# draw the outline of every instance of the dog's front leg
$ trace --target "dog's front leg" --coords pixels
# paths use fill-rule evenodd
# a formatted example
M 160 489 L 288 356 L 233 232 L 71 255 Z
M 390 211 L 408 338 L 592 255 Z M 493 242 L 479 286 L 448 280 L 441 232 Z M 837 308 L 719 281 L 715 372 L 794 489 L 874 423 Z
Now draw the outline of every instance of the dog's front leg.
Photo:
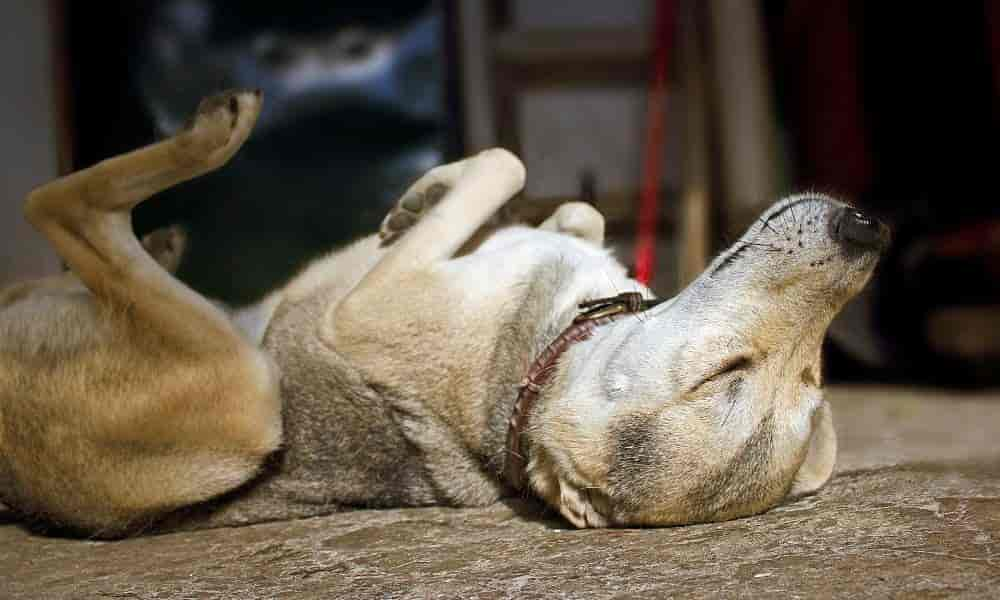
M 360 314 L 369 320 L 373 309 L 389 308 L 378 301 L 397 284 L 402 274 L 427 268 L 437 262 L 451 258 L 499 208 L 522 189 L 525 181 L 525 169 L 520 160 L 508 151 L 501 149 L 490 149 L 468 159 L 432 169 L 406 191 L 399 205 L 405 206 L 408 200 L 428 195 L 434 196 L 436 203 L 400 238 L 356 287 L 338 306 L 336 320 L 351 328 L 350 321 Z
M 375 265 L 347 296 L 334 305 L 318 331 L 327 347 L 335 348 L 338 361 L 349 360 L 359 385 L 378 392 L 379 414 L 387 414 L 392 424 L 384 434 L 387 440 L 402 435 L 407 452 L 419 454 L 420 468 L 399 475 L 402 496 L 433 497 L 438 502 L 460 505 L 484 504 L 499 498 L 502 484 L 477 461 L 471 448 L 476 444 L 462 434 L 477 428 L 463 416 L 476 410 L 458 407 L 451 394 L 440 389 L 452 368 L 451 361 L 462 362 L 447 350 L 448 343 L 468 332 L 455 330 L 455 324 L 462 321 L 454 304 L 463 304 L 458 294 L 463 283 L 448 276 L 448 264 L 506 201 L 523 188 L 525 173 L 521 161 L 505 150 L 490 150 L 465 160 L 433 169 L 414 184 L 401 198 L 396 210 L 389 217 L 382 232 L 395 239 Z M 394 216 L 409 215 L 395 223 Z M 452 346 L 451 351 L 461 354 L 462 350 Z

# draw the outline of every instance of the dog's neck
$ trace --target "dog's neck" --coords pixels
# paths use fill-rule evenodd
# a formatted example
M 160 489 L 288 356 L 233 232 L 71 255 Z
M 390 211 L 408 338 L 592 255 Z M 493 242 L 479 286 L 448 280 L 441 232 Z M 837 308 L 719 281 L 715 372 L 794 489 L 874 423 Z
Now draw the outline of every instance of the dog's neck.
M 566 278 L 568 274 L 560 269 L 545 269 L 532 275 L 532 281 L 497 329 L 494 354 L 489 361 L 491 372 L 483 374 L 487 389 L 481 397 L 488 405 L 483 407 L 486 413 L 485 433 L 477 452 L 487 463 L 488 469 L 501 479 L 506 460 L 509 421 L 519 394 L 519 386 L 536 357 L 570 324 L 578 312 L 576 306 L 583 298 L 572 298 L 572 302 L 559 302 L 552 292 L 567 284 Z
M 559 360 L 571 345 L 592 338 L 598 328 L 624 315 L 641 312 L 657 304 L 656 300 L 646 300 L 640 292 L 627 292 L 611 297 L 588 300 L 578 305 L 581 311 L 567 328 L 546 347 L 532 362 L 519 386 L 519 392 L 508 420 L 508 431 L 503 476 L 506 482 L 517 490 L 523 490 L 526 486 L 527 447 L 522 441 L 529 417 L 540 394 L 559 366 Z
M 503 333 L 498 337 L 496 358 L 491 363 L 496 373 L 487 397 L 491 399 L 486 433 L 478 450 L 487 462 L 490 470 L 503 479 L 509 457 L 508 438 L 510 431 L 510 419 L 515 410 L 525 378 L 552 343 L 558 339 L 581 313 L 580 304 L 593 299 L 616 296 L 623 289 L 640 289 L 638 284 L 623 277 L 619 280 L 612 279 L 603 271 L 596 274 L 560 270 L 555 276 L 538 275 L 534 278 L 536 282 L 526 290 L 517 308 L 500 328 Z M 528 421 L 535 407 L 545 403 L 550 386 L 542 385 L 531 406 L 520 407 Z M 530 427 L 522 426 L 519 451 L 525 459 L 530 452 L 531 440 Z M 559 379 L 562 372 L 566 370 L 568 356 L 559 356 L 553 362 L 551 368 L 552 379 Z M 601 326 L 592 329 L 587 337 L 598 344 L 607 332 Z M 578 288 L 578 292 L 558 299 L 553 294 L 569 287 Z M 592 285 L 579 285 L 590 281 Z

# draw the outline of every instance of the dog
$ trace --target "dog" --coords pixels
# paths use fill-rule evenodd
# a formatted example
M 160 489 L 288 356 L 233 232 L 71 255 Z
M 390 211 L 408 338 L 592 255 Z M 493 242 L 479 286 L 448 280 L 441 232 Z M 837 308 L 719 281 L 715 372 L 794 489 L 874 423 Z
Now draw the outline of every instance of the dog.
M 432 170 L 410 187 L 376 233 L 315 261 L 259 306 L 235 317 L 170 276 L 179 251 L 171 232 L 139 242 L 131 231 L 130 210 L 156 192 L 221 167 L 249 136 L 261 105 L 260 92 L 233 91 L 205 99 L 188 127 L 171 138 L 54 181 L 29 194 L 25 216 L 49 240 L 71 270 L 61 276 L 15 285 L 0 293 L 0 500 L 32 522 L 54 524 L 95 537 L 119 537 L 149 530 L 237 525 L 318 515 L 357 507 L 483 506 L 515 493 L 537 496 L 577 527 L 680 525 L 750 516 L 821 488 L 832 474 L 837 449 L 831 410 L 822 395 L 821 346 L 826 328 L 845 302 L 865 285 L 887 243 L 887 227 L 840 202 L 817 193 L 789 197 L 770 208 L 694 282 L 671 300 L 659 301 L 602 247 L 604 218 L 587 204 L 567 203 L 537 227 L 494 224 L 490 217 L 524 186 L 525 169 L 516 156 L 497 148 Z

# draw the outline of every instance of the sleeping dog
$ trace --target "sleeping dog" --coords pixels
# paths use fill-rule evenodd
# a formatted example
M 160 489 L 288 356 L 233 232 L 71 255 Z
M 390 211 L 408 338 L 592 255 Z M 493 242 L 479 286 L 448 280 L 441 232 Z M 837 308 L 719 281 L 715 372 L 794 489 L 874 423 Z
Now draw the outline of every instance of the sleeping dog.
M 602 248 L 604 219 L 587 204 L 565 204 L 538 227 L 492 225 L 491 216 L 524 185 L 524 167 L 511 153 L 496 149 L 434 169 L 413 184 L 386 219 L 382 231 L 315 261 L 255 310 L 235 317 L 170 276 L 177 248 L 168 238 L 140 243 L 131 231 L 130 210 L 156 192 L 219 168 L 248 137 L 260 108 L 259 92 L 229 92 L 204 100 L 190 126 L 174 137 L 54 181 L 30 193 L 24 212 L 71 268 L 65 275 L 15 285 L 0 293 L 0 500 L 33 521 L 56 524 L 95 536 L 121 536 L 147 529 L 232 525 L 316 515 L 357 507 L 481 506 L 515 493 L 536 495 L 577 527 L 670 525 L 721 520 L 754 514 L 821 487 L 832 473 L 837 448 L 830 406 L 823 401 L 820 352 L 825 330 L 841 306 L 865 285 L 887 241 L 886 227 L 836 200 L 815 193 L 787 198 L 772 207 L 692 284 L 671 300 L 659 301 Z

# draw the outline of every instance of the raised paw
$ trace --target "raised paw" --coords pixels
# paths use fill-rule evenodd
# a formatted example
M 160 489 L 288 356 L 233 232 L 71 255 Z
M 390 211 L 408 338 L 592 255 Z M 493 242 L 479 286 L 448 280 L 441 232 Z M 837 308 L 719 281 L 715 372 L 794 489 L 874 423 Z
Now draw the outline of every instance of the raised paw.
M 433 183 L 421 192 L 409 193 L 403 196 L 384 218 L 380 228 L 379 235 L 385 244 L 392 242 L 412 227 L 427 212 L 440 201 L 449 190 L 448 186 L 443 183 Z
M 604 239 L 605 225 L 604 217 L 593 207 L 588 204 L 580 202 L 569 202 L 559 206 L 555 212 L 541 224 L 538 228 L 577 237 L 598 244 L 602 244 Z
M 177 157 L 183 164 L 203 164 L 208 168 L 215 168 L 228 161 L 248 137 L 259 115 L 262 101 L 260 91 L 230 90 L 205 98 L 199 105 L 195 114 L 189 123 L 175 138 Z

